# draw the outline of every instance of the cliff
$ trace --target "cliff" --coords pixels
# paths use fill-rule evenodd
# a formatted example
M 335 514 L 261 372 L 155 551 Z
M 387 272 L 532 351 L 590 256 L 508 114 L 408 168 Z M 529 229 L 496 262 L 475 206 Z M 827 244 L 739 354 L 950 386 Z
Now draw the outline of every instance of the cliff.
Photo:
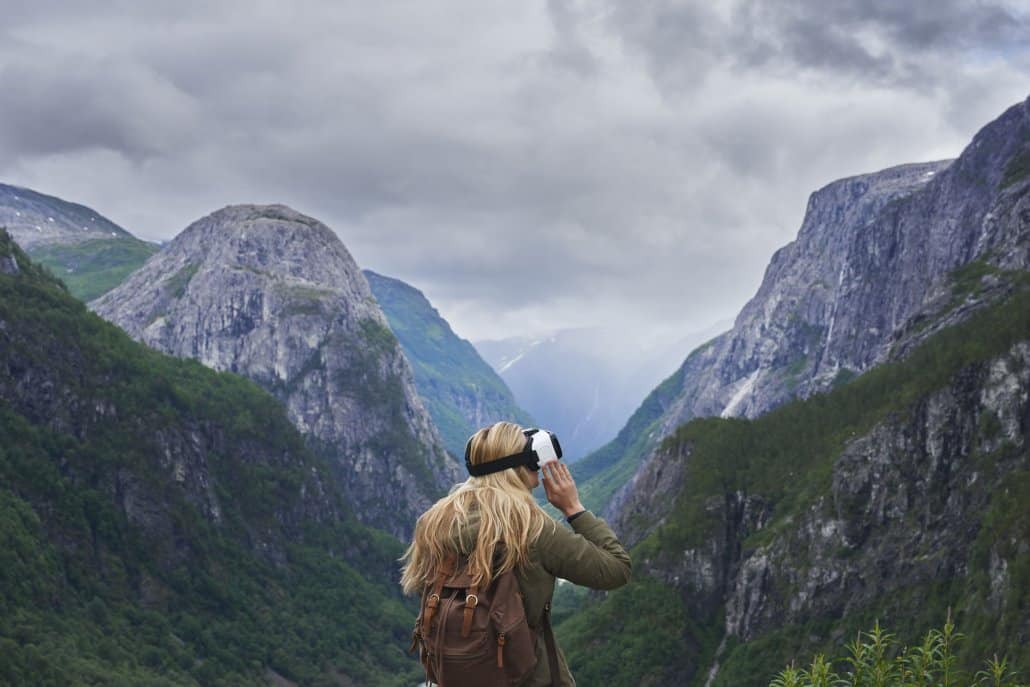
M 979 132 L 956 161 L 903 166 L 834 182 L 812 195 L 797 240 L 774 253 L 757 294 L 740 312 L 732 329 L 692 352 L 681 367 L 648 397 L 617 439 L 583 461 L 582 477 L 596 480 L 589 490 L 596 506 L 612 501 L 609 512 L 616 513 L 631 489 L 632 475 L 654 457 L 653 448 L 677 427 L 695 417 L 756 417 L 789 400 L 824 391 L 902 355 L 934 332 L 957 322 L 1009 291 L 1004 274 L 1030 266 L 1026 161 L 1030 155 L 1030 100 L 1013 106 Z
M 1021 669 L 1030 662 L 1030 619 L 1027 615 L 1030 515 L 1024 505 L 1030 498 L 1030 452 L 1026 439 L 1030 416 L 1030 276 L 1015 275 L 1012 294 L 924 340 L 902 360 L 882 364 L 845 386 L 784 405 L 756 419 L 698 418 L 676 429 L 639 473 L 613 527 L 632 544 L 636 579 L 632 589 L 611 594 L 559 629 L 570 646 L 569 660 L 585 681 L 603 676 L 610 685 L 766 685 L 790 658 L 825 651 L 838 656 L 847 640 L 878 621 L 906 641 L 917 641 L 927 628 L 941 625 L 949 610 L 968 639 L 960 648 L 961 668 L 974 671 L 995 651 Z M 613 621 L 619 608 L 636 608 Z M 617 667 L 602 657 L 622 656 Z M 633 654 L 651 646 L 646 660 Z M 605 625 L 603 639 L 590 630 Z

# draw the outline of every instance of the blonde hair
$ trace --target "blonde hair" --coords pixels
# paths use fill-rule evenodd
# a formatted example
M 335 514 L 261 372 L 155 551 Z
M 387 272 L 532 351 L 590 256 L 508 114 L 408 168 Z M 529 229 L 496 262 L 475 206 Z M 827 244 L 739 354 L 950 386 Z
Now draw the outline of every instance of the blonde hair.
M 483 588 L 489 585 L 495 573 L 491 567 L 498 544 L 504 545 L 498 574 L 525 565 L 528 561 L 529 548 L 549 522 L 554 527 L 554 522 L 536 502 L 526 481 L 529 477 L 527 468 L 521 466 L 478 477 L 470 477 L 437 502 L 418 518 L 412 542 L 400 561 L 407 561 L 402 570 L 401 584 L 405 593 L 414 593 L 434 581 L 437 569 L 449 554 L 461 554 L 453 549 L 456 541 L 459 547 L 468 548 L 462 538 L 464 526 L 473 512 L 478 512 L 480 519 L 478 535 L 469 555 L 468 571 L 474 583 Z M 481 429 L 472 435 L 469 460 L 474 465 L 486 463 L 521 451 L 526 441 L 520 426 L 508 422 L 499 422 L 489 427 Z

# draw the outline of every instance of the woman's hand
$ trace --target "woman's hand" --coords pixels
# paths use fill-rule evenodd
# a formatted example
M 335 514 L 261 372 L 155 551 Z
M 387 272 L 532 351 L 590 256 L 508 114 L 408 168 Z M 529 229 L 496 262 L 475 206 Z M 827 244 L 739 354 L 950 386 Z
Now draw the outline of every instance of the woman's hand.
M 549 502 L 568 517 L 585 509 L 579 499 L 576 485 L 567 466 L 557 461 L 553 461 L 543 465 L 540 470 L 546 494 Z

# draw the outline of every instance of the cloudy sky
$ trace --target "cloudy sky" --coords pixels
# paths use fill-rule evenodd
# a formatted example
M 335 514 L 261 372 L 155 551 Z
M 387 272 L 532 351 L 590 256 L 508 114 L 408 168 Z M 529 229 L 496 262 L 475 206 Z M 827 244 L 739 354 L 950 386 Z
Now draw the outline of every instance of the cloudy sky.
M 669 323 L 690 331 L 733 315 L 755 291 L 771 253 L 796 235 L 808 193 L 834 179 L 906 162 L 955 157 L 978 128 L 1030 93 L 1030 3 L 1006 0 L 704 1 L 512 1 L 314 2 L 0 0 L 0 180 L 87 204 L 143 238 L 169 239 L 194 220 L 227 204 L 283 202 L 335 228 L 360 264 L 421 287 L 463 337 L 482 339 L 615 321 L 641 332 Z

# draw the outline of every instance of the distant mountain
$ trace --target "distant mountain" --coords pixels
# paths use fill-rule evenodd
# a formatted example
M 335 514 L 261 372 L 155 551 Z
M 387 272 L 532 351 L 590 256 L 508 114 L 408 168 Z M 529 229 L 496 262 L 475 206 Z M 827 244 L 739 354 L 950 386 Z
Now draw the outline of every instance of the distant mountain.
M 797 239 L 775 253 L 756 296 L 743 308 L 731 330 L 692 352 L 677 372 L 652 392 L 613 442 L 594 453 L 580 467 L 580 478 L 592 480 L 587 490 L 595 506 L 606 502 L 615 490 L 624 487 L 649 459 L 659 441 L 692 417 L 756 417 L 786 401 L 832 388 L 886 361 L 898 357 L 941 328 L 954 323 L 1007 290 L 1006 271 L 1025 269 L 1030 262 L 1025 185 L 1030 164 L 1030 100 L 1014 106 L 981 130 L 957 160 L 903 166 L 834 182 L 813 194 Z
M 331 467 L 308 450 L 278 401 L 246 379 L 152 351 L 94 315 L 36 265 L 0 230 L 0 685 L 185 685 L 350 684 L 410 687 L 421 677 L 416 664 L 404 654 L 414 614 L 396 584 L 396 560 L 403 548 L 394 538 L 358 524 L 331 475 Z
M 421 291 L 399 280 L 363 270 L 368 283 L 413 369 L 415 384 L 447 447 L 454 456 L 461 458 L 468 437 L 478 429 L 500 420 L 512 421 L 528 427 L 534 424 L 529 414 L 519 408 L 506 384 L 482 358 L 470 342 L 458 337 Z
M 159 246 L 139 239 L 90 208 L 20 187 L 0 184 L 0 227 L 6 226 L 11 236 L 36 262 L 46 266 L 68 286 L 73 295 L 85 301 L 94 299 L 114 287 L 158 250 Z
M 613 438 L 646 394 L 681 362 L 682 352 L 728 328 L 729 323 L 686 335 L 647 340 L 634 338 L 623 331 L 600 328 L 566 329 L 541 338 L 518 337 L 501 340 L 476 342 L 476 347 L 510 387 L 516 400 L 544 425 L 558 434 L 568 459 L 574 461 Z
M 409 364 L 357 265 L 335 233 L 320 222 L 281 205 L 228 206 L 194 222 L 121 285 L 91 304 L 94 310 L 148 345 L 180 357 L 194 358 L 215 369 L 236 372 L 254 380 L 284 401 L 292 421 L 318 452 L 329 459 L 358 518 L 403 538 L 410 536 L 417 516 L 461 477 L 463 472 L 448 454 L 415 389 Z

